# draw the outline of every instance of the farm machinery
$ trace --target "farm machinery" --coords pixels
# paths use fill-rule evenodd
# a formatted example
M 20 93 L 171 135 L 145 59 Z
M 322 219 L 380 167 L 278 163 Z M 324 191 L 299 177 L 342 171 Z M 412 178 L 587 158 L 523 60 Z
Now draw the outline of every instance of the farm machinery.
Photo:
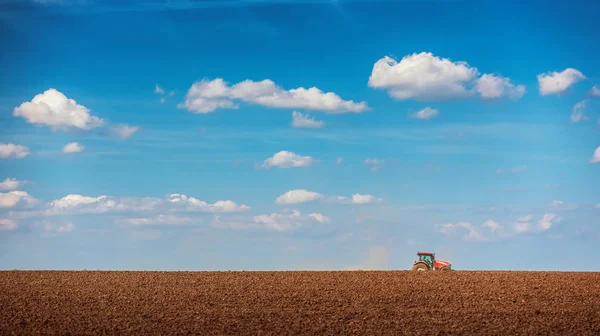
M 413 271 L 433 271 L 431 270 L 440 271 L 451 271 L 451 266 L 450 262 L 442 260 L 435 259 L 435 253 L 429 252 L 420 252 L 416 252 L 420 259 L 414 262 L 412 268 Z

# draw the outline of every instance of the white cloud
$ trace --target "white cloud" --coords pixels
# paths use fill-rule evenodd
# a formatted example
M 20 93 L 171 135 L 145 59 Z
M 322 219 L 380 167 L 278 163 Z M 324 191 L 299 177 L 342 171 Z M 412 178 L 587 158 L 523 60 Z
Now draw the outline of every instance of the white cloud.
M 584 100 L 577 103 L 573 106 L 573 108 L 571 116 L 571 123 L 575 123 L 588 120 L 587 116 L 583 115 L 583 110 L 586 108 L 587 104 L 587 100 Z
M 578 204 L 570 203 L 563 203 L 565 202 L 558 200 L 554 200 L 549 207 L 554 210 L 559 211 L 569 211 L 576 210 L 578 206 L 576 205 Z
M 496 232 L 501 229 L 501 228 L 500 224 L 490 219 L 491 220 L 488 220 L 481 225 L 482 227 L 486 227 L 490 229 L 492 232 Z
M 281 195 L 276 199 L 275 203 L 280 205 L 299 204 L 317 201 L 322 201 L 323 203 L 346 204 L 353 204 L 357 205 L 364 204 L 374 204 L 383 202 L 383 199 L 367 194 L 354 194 L 350 197 L 340 196 L 329 196 L 314 192 L 301 189 L 294 190 L 291 190 Z
M 589 92 L 590 95 L 598 97 L 600 96 L 600 87 L 598 85 L 594 85 L 590 91 Z
M 213 80 L 204 79 L 193 84 L 188 91 L 184 103 L 177 105 L 195 113 L 209 113 L 221 108 L 237 109 L 239 105 L 234 101 L 241 101 L 273 108 L 300 109 L 322 111 L 329 113 L 360 113 L 370 109 L 364 101 L 359 103 L 344 100 L 331 91 L 326 93 L 315 87 L 307 88 L 300 87 L 295 89 L 285 90 L 268 79 L 257 82 L 246 80 L 231 86 L 220 77 Z
M 590 163 L 600 163 L 600 145 L 595 151 L 590 161 Z
M 539 226 L 542 230 L 546 230 L 550 229 L 555 222 L 559 222 L 563 219 L 561 217 L 551 213 L 547 213 L 545 214 L 544 214 L 542 219 L 537 222 Z
M 15 220 L 3 218 L 0 218 L 0 231 L 8 231 L 16 229 L 18 227 L 18 223 Z
M 13 143 L 3 144 L 5 143 L 0 143 L 0 158 L 20 158 L 18 159 L 24 158 L 29 155 L 31 154 L 29 148 L 24 146 L 12 144 Z
M 311 166 L 314 161 L 312 157 L 308 156 L 303 156 L 287 151 L 280 151 L 272 157 L 265 160 L 262 167 L 268 169 L 273 167 L 284 168 L 303 168 Z
M 63 147 L 62 152 L 63 153 L 67 154 L 76 153 L 82 152 L 84 150 L 84 146 L 83 146 L 77 142 L 73 142 L 69 143 Z
M 36 205 L 39 201 L 31 196 L 27 192 L 21 191 L 15 190 L 17 191 L 12 191 L 5 193 L 0 193 L 0 208 L 11 208 L 19 206 L 23 206 L 30 207 Z
M 277 213 L 258 215 L 253 217 L 254 224 L 267 229 L 282 232 L 291 232 L 312 224 L 323 224 L 329 222 L 330 218 L 319 213 L 311 213 L 307 215 L 302 215 L 298 210 L 293 210 L 290 212 L 284 211 Z
M 161 199 L 146 197 L 148 198 L 118 198 L 104 195 L 97 197 L 91 197 L 74 194 L 70 194 L 62 198 L 55 200 L 49 203 L 48 209 L 42 212 L 43 215 L 77 214 L 94 213 L 103 213 L 119 211 L 147 211 L 152 210 L 161 203 Z
M 25 118 L 29 123 L 48 126 L 55 130 L 66 130 L 71 128 L 75 128 L 83 130 L 89 130 L 103 125 L 105 121 L 97 117 L 90 115 L 90 110 L 84 106 L 77 104 L 75 100 L 67 98 L 64 94 L 52 88 L 40 94 L 36 95 L 31 102 L 25 102 L 14 109 L 13 115 L 19 117 Z
M 533 219 L 533 215 L 529 214 L 531 215 L 527 215 L 519 218 L 518 221 L 523 222 L 528 222 L 532 220 Z
M 187 211 L 193 211 L 217 213 L 239 212 L 248 210 L 251 208 L 245 204 L 239 205 L 232 201 L 228 200 L 222 201 L 218 201 L 212 204 L 206 202 L 193 197 L 189 197 L 183 194 L 170 194 L 167 199 L 172 205 L 175 205 Z
M 4 181 L 0 182 L 0 190 L 9 191 L 18 189 L 25 183 L 22 181 L 20 181 L 15 178 L 6 178 Z
M 154 93 L 161 94 L 163 94 L 164 93 L 164 89 L 159 86 L 158 83 L 156 83 Z
M 322 194 L 301 189 L 297 190 L 291 190 L 283 194 L 276 199 L 276 204 L 282 205 L 287 204 L 297 204 L 311 202 L 322 198 L 324 196 Z
M 545 95 L 558 94 L 562 93 L 566 90 L 572 85 L 586 78 L 581 72 L 575 69 L 571 68 L 567 68 L 561 72 L 549 72 L 537 75 L 539 86 L 539 91 L 541 95 Z
M 352 204 L 365 204 L 374 203 L 378 201 L 373 195 L 367 195 L 356 194 L 352 195 L 352 201 L 351 199 Z
M 471 223 L 465 222 L 461 222 L 457 223 L 448 223 L 437 226 L 439 231 L 445 234 L 451 234 L 457 231 L 457 230 L 462 231 L 468 231 L 463 235 L 463 239 L 467 241 L 475 241 L 480 242 L 487 241 L 487 238 L 476 229 Z
M 466 62 L 453 62 L 446 58 L 440 58 L 428 52 L 404 56 L 400 62 L 386 56 L 374 64 L 368 85 L 374 88 L 386 89 L 391 96 L 397 99 L 415 99 L 421 101 L 436 101 L 465 98 L 473 94 L 466 89 L 465 85 L 474 80 L 479 74 L 478 70 L 469 66 Z
M 484 74 L 477 82 L 475 89 L 480 95 L 483 98 L 498 98 L 504 96 L 514 100 L 518 100 L 525 94 L 526 90 L 525 86 L 521 85 L 516 86 L 510 82 L 510 79 L 502 76 L 496 76 L 492 74 Z
M 126 124 L 120 124 L 122 125 L 117 125 L 112 127 L 111 129 L 115 135 L 121 139 L 127 139 L 134 135 L 134 134 L 140 130 L 140 126 L 130 126 Z
M 386 248 L 381 246 L 375 246 L 369 248 L 366 259 L 362 262 L 358 264 L 345 267 L 346 270 L 380 270 L 386 268 L 388 263 L 389 254 Z
M 370 170 L 374 172 L 378 171 L 384 167 L 385 160 L 373 159 L 369 159 L 371 158 L 364 160 L 364 164 L 371 166 L 371 168 Z
M 529 229 L 530 223 L 528 222 L 517 222 L 515 225 L 515 231 L 518 233 L 526 232 L 529 231 L 530 227 Z
M 344 159 L 343 157 L 338 157 L 336 160 L 336 164 L 338 164 L 338 165 L 343 163 Z
M 296 128 L 321 128 L 325 125 L 325 121 L 319 121 L 315 120 L 315 118 L 310 116 L 306 114 L 303 114 L 299 112 L 293 111 L 292 116 L 293 120 L 292 121 L 292 126 Z
M 175 226 L 189 223 L 193 220 L 188 217 L 181 217 L 177 216 L 160 214 L 154 217 L 131 218 L 119 219 L 118 222 L 128 225 L 135 226 L 163 226 L 161 225 Z
M 75 225 L 71 223 L 67 223 L 67 224 L 59 226 L 57 229 L 57 232 L 64 233 L 66 233 L 71 232 L 75 230 Z
M 429 107 L 425 107 L 427 108 L 422 109 L 417 112 L 410 115 L 411 118 L 417 119 L 421 119 L 426 120 L 431 119 L 438 115 L 439 111 L 437 109 L 433 109 Z

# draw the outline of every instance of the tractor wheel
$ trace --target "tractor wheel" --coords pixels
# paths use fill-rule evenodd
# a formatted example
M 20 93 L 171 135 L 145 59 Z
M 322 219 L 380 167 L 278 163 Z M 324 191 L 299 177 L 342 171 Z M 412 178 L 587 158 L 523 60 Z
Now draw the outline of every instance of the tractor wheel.
M 447 272 L 451 270 L 450 267 L 444 267 L 440 269 L 442 270 L 440 271 L 444 271 Z
M 422 263 L 415 264 L 412 268 L 413 271 L 428 271 L 429 269 L 426 265 Z

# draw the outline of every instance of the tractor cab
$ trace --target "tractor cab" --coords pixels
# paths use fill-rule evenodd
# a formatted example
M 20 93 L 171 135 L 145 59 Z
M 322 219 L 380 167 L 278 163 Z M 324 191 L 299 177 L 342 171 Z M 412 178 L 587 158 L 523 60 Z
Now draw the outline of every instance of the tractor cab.
M 417 254 L 419 257 L 419 261 L 425 262 L 431 270 L 434 266 L 435 258 L 435 253 L 427 252 L 417 252 Z

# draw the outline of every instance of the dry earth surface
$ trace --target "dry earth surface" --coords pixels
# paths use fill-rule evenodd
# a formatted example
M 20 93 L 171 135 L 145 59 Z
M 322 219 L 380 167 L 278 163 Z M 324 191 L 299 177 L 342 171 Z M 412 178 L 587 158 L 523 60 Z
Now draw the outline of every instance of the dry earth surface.
M 600 273 L 467 271 L 437 272 L 380 271 L 298 272 L 178 272 L 64 271 L 2 271 L 0 275 L 0 335 L 187 335 L 334 335 L 565 335 L 600 335 Z

